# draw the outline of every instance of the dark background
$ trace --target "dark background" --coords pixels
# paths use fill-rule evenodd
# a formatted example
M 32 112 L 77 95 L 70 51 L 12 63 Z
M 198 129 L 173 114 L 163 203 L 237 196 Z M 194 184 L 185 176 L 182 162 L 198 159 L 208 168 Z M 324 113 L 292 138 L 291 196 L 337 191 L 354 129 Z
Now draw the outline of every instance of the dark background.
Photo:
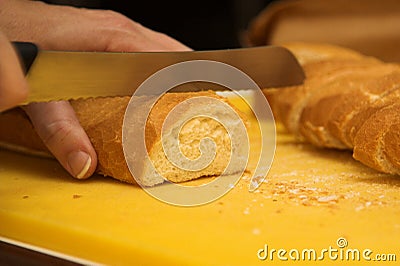
M 235 48 L 241 47 L 241 34 L 247 27 L 249 22 L 253 18 L 273 0 L 215 0 L 187 1 L 152 1 L 146 0 L 139 1 L 97 0 L 51 0 L 45 2 L 50 3 L 92 8 L 108 9 L 116 11 L 121 13 L 149 28 L 166 34 L 180 41 L 186 45 L 196 50 L 222 49 Z

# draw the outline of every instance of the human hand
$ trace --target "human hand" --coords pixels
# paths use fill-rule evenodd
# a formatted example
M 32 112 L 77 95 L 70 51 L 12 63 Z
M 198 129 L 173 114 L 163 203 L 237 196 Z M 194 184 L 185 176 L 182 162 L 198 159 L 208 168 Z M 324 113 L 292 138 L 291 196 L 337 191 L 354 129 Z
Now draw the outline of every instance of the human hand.
M 64 6 L 50 5 L 37 1 L 13 0 L 2 0 L 0 4 L 0 30 L 4 31 L 10 40 L 27 41 L 36 43 L 41 49 L 58 50 L 104 51 L 122 51 L 126 52 L 137 51 L 182 51 L 190 49 L 179 42 L 163 34 L 151 30 L 114 11 L 94 10 Z M 89 139 L 80 125 L 70 104 L 64 100 L 59 102 L 39 103 L 29 104 L 25 109 L 31 120 L 37 132 L 48 148 L 68 172 L 76 178 L 86 178 L 92 175 L 96 168 L 97 162 L 97 156 Z
M 18 58 L 11 44 L 6 37 L 1 31 L 0 33 L 0 112 L 15 106 L 21 102 L 27 97 L 28 91 L 28 86 L 26 81 Z

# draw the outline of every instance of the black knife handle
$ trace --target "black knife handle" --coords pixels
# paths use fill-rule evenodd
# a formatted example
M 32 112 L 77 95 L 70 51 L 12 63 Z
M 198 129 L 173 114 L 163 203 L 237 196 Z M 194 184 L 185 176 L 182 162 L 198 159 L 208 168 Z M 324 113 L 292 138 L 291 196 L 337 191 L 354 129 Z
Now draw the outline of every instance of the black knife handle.
M 23 69 L 25 73 L 29 73 L 28 72 L 36 57 L 38 53 L 38 48 L 35 44 L 28 42 L 12 42 L 16 50 L 20 57 Z

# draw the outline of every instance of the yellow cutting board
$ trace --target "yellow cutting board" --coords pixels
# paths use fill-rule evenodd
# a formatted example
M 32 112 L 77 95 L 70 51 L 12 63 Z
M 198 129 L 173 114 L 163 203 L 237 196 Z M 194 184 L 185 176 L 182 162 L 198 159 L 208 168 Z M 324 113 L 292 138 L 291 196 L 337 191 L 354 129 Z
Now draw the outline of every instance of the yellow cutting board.
M 155 199 L 136 186 L 121 183 L 110 178 L 95 176 L 86 181 L 73 180 L 54 160 L 37 158 L 0 150 L 0 237 L 50 250 L 96 263 L 118 265 L 285 265 L 293 263 L 297 265 L 395 265 L 400 258 L 399 246 L 400 232 L 400 177 L 377 173 L 353 160 L 349 152 L 318 149 L 296 141 L 278 125 L 277 134 L 277 146 L 274 162 L 266 180 L 255 193 L 248 192 L 249 175 L 245 176 L 233 190 L 221 198 L 209 204 L 196 207 L 180 207 L 169 205 Z M 374 262 L 377 256 L 388 261 Z M 357 251 L 360 257 L 357 261 Z

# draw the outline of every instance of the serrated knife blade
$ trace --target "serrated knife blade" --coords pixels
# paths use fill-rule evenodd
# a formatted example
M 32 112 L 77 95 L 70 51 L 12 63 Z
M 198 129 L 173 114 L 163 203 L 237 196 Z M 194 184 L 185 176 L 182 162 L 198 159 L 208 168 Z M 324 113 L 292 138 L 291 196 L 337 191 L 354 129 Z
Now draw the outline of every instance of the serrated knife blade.
M 24 103 L 74 99 L 81 98 L 119 96 L 131 96 L 140 85 L 150 76 L 159 70 L 176 63 L 192 60 L 211 60 L 225 63 L 234 66 L 247 74 L 262 88 L 280 87 L 301 84 L 305 78 L 303 70 L 291 52 L 285 48 L 277 46 L 266 46 L 247 48 L 201 51 L 167 52 L 92 52 L 66 51 L 59 51 L 39 50 L 35 44 L 29 43 L 13 43 L 20 54 L 26 70 L 26 76 L 30 89 L 29 96 Z

